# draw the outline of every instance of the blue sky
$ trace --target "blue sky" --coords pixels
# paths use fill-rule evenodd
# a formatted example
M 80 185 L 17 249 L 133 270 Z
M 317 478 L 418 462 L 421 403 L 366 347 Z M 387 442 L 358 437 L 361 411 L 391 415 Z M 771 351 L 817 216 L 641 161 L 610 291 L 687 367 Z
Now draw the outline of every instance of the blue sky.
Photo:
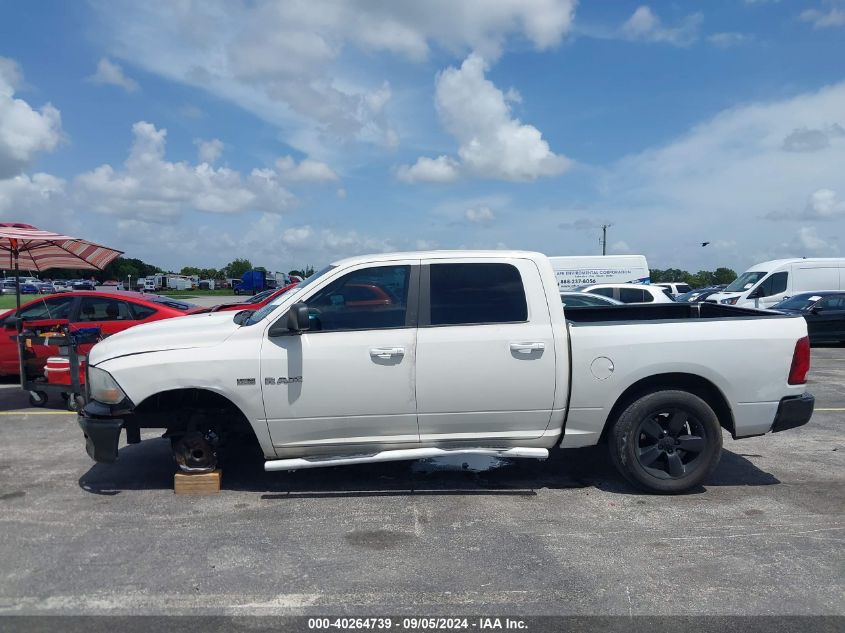
M 845 208 L 845 0 L 662 2 L 535 0 L 253 2 L 37 2 L 0 3 L 0 214 L 4 221 L 22 221 L 96 240 L 163 267 L 221 266 L 239 256 L 273 269 L 315 264 L 362 252 L 424 248 L 525 248 L 557 255 L 597 253 L 600 223 L 611 223 L 610 252 L 646 254 L 652 266 L 708 270 L 723 264 L 742 270 L 754 262 L 783 256 L 843 256 Z

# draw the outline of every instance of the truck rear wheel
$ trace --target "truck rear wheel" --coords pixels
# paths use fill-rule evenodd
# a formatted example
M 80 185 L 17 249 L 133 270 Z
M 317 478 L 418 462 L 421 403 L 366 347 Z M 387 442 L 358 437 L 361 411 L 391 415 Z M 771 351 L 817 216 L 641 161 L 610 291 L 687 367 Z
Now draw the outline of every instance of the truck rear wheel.
M 629 405 L 615 422 L 609 436 L 611 458 L 616 468 L 632 484 L 646 491 L 664 494 L 680 493 L 700 485 L 714 470 L 719 461 L 722 445 L 721 428 L 716 414 L 704 400 L 689 392 L 676 390 L 661 390 L 644 395 Z

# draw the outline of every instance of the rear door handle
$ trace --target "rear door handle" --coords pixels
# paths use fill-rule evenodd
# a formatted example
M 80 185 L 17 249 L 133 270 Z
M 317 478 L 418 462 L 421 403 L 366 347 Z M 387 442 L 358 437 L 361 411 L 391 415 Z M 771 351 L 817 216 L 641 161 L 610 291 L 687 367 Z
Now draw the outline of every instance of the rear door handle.
M 369 352 L 371 357 L 377 358 L 388 359 L 397 356 L 403 356 L 405 352 L 404 347 L 385 347 L 381 348 L 371 348 Z
M 520 343 L 511 343 L 509 347 L 512 352 L 527 354 L 529 354 L 534 351 L 540 351 L 545 349 L 545 343 L 541 342 L 522 342 Z

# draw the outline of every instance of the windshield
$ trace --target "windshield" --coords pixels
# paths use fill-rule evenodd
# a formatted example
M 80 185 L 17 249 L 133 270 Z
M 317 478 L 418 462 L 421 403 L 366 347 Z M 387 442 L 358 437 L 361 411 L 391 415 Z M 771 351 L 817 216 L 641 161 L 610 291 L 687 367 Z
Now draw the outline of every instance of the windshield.
M 309 277 L 288 292 L 283 293 L 278 297 L 253 313 L 244 323 L 244 325 L 252 325 L 262 320 L 273 311 L 282 301 L 286 301 L 291 295 L 298 294 L 309 285 L 323 276 L 336 267 L 331 264 Z
M 751 288 L 767 274 L 766 272 L 755 272 L 749 271 L 744 273 L 725 288 L 724 292 L 742 292 Z
M 187 302 L 175 300 L 166 296 L 145 294 L 143 298 L 148 301 L 156 303 L 175 309 L 185 311 L 200 307 L 195 304 Z
M 807 294 L 803 295 L 798 295 L 780 302 L 771 307 L 775 309 L 802 310 L 807 310 L 822 298 L 820 295 L 812 294 Z

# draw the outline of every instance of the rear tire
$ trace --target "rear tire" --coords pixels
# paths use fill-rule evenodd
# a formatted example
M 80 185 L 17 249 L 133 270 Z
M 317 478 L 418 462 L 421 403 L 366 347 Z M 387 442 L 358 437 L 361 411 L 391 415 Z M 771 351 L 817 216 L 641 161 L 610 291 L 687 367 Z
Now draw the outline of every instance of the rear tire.
M 42 391 L 31 391 L 29 395 L 29 402 L 31 406 L 36 407 L 42 407 L 46 406 L 48 400 L 48 396 L 46 392 Z
M 681 493 L 699 485 L 713 472 L 719 461 L 722 445 L 721 427 L 714 411 L 704 400 L 689 392 L 676 390 L 661 390 L 644 395 L 629 405 L 616 420 L 609 435 L 610 454 L 615 467 L 633 485 L 645 491 L 662 494 Z

